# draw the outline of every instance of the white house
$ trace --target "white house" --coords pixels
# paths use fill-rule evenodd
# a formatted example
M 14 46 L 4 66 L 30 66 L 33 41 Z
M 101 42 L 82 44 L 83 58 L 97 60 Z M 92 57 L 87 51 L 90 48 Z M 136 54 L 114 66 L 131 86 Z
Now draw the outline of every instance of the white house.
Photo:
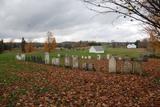
M 136 45 L 134 44 L 129 44 L 128 43 L 127 48 L 136 48 Z
M 102 46 L 91 46 L 90 50 L 89 48 L 89 53 L 104 53 L 104 50 Z

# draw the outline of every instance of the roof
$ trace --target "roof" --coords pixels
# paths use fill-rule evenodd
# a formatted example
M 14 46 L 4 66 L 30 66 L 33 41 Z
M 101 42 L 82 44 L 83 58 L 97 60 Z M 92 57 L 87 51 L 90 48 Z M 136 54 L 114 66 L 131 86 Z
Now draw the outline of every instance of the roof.
M 103 47 L 101 46 L 92 46 L 91 49 L 92 47 L 97 51 L 104 51 Z

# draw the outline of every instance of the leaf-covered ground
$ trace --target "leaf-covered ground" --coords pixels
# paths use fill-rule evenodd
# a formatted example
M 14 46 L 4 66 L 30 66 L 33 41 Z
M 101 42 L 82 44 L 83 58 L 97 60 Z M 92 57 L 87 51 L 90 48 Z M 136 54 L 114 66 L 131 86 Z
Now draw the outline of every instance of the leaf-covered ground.
M 116 74 L 106 74 L 98 72 L 89 72 L 77 70 L 73 69 L 74 70 L 68 69 L 55 67 L 43 65 L 22 62 L 18 62 L 18 64 L 22 64 L 24 68 L 25 66 L 28 69 L 19 68 L 19 72 L 10 72 L 14 75 L 19 79 L 12 82 L 13 83 L 6 84 L 5 82 L 1 82 L 0 87 L 0 107 L 47 107 L 107 107 L 109 106 L 112 107 L 119 106 L 128 107 L 151 106 L 156 107 L 160 106 L 160 85 L 154 82 L 154 77 L 150 76 L 143 76 L 124 74 L 126 75 Z M 7 70 L 12 70 L 13 68 L 11 67 Z

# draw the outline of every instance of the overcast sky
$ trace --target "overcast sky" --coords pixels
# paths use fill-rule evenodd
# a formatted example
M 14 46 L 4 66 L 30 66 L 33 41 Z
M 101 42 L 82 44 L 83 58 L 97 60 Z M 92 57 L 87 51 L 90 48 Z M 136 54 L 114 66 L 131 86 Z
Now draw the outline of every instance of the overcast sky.
M 134 41 L 146 37 L 146 35 L 142 33 L 142 28 L 140 24 L 136 21 L 132 22 L 124 20 L 123 18 L 116 20 L 116 14 L 109 14 L 105 15 L 96 13 L 86 8 L 85 4 L 78 0 L 0 0 L 0 38 L 5 40 L 14 39 L 19 40 L 22 36 L 29 40 L 31 39 L 42 42 L 46 36 L 47 31 L 52 31 L 56 38 L 57 42 L 68 41 L 78 41 L 82 40 L 110 42 L 111 40 L 120 41 Z

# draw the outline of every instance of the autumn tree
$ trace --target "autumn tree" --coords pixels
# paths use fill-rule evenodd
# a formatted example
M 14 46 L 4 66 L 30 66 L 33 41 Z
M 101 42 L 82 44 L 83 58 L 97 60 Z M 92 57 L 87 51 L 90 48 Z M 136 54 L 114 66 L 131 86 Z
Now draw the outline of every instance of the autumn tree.
M 156 31 L 152 29 L 149 29 L 147 30 L 150 37 L 149 40 L 149 50 L 153 53 L 155 54 L 160 53 L 160 36 L 158 36 Z
M 30 52 L 34 51 L 34 45 L 32 41 L 28 41 L 30 42 L 26 43 L 25 48 L 26 52 L 30 53 Z
M 56 40 L 53 34 L 51 33 L 53 32 L 48 32 L 47 34 L 47 38 L 44 44 L 44 48 L 45 52 L 51 52 L 52 49 L 53 51 L 56 47 Z

